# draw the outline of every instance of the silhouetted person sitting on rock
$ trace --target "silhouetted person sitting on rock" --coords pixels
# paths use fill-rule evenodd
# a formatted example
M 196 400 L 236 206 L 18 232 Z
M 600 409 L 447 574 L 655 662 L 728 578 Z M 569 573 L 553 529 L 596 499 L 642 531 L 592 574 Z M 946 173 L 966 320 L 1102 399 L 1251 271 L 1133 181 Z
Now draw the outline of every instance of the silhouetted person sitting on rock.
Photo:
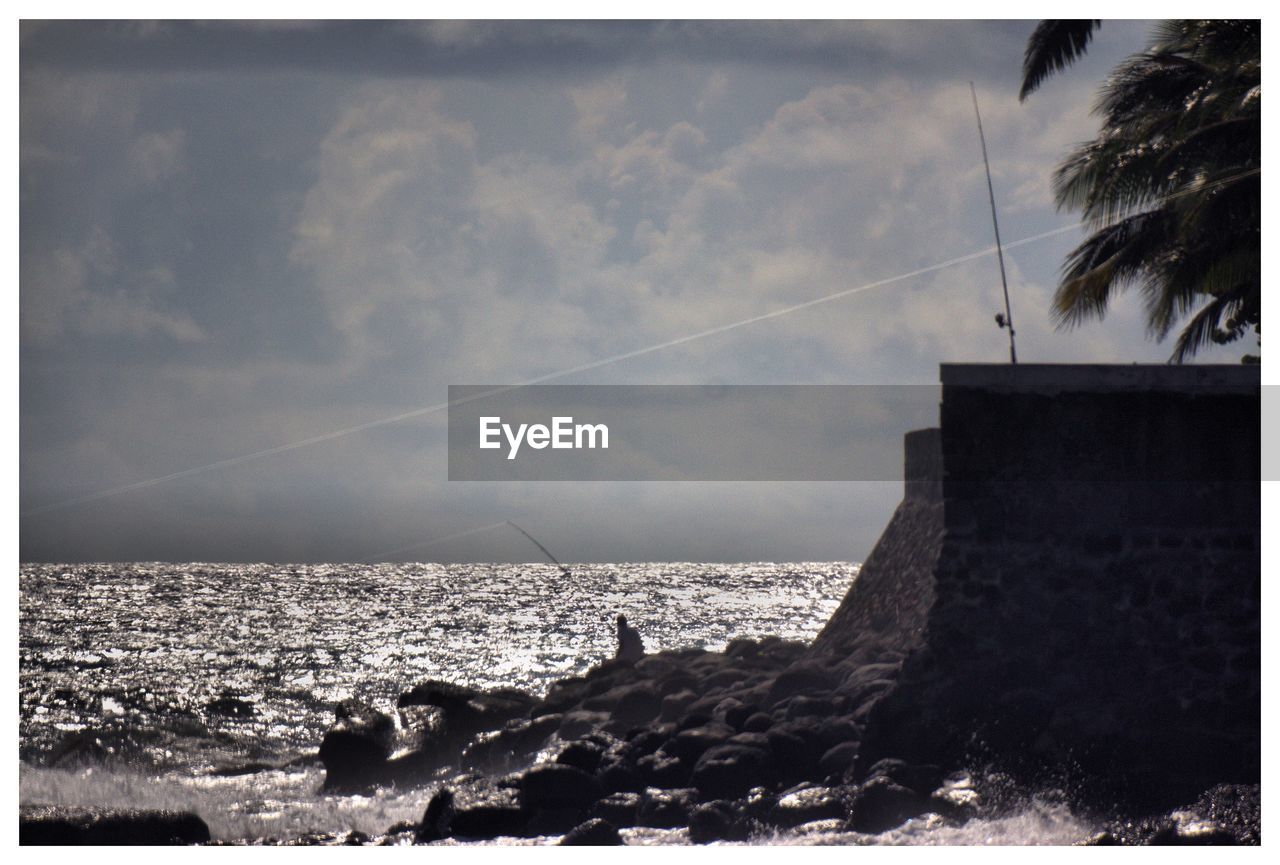
M 632 662 L 637 661 L 645 655 L 643 643 L 639 632 L 628 625 L 626 617 L 620 614 L 617 618 L 617 632 L 618 646 L 616 654 L 616 659 Z

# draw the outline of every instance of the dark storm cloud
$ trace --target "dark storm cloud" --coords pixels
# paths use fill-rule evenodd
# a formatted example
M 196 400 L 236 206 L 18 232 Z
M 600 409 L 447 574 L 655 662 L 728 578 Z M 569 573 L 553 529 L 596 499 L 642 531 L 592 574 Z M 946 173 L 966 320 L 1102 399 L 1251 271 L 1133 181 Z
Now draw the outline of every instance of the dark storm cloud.
M 972 68 L 976 74 L 1002 77 L 994 64 L 1006 43 L 1025 39 L 1025 22 L 863 22 L 607 21 L 585 22 L 504 21 L 482 22 L 167 22 L 154 24 L 70 21 L 30 23 L 23 27 L 22 60 L 28 66 L 48 65 L 71 69 L 149 72 L 185 70 L 288 70 L 400 77 L 497 77 L 515 74 L 578 75 L 591 69 L 662 62 L 718 63 L 808 67 L 879 75 L 888 61 L 901 71 L 923 74 L 943 68 Z

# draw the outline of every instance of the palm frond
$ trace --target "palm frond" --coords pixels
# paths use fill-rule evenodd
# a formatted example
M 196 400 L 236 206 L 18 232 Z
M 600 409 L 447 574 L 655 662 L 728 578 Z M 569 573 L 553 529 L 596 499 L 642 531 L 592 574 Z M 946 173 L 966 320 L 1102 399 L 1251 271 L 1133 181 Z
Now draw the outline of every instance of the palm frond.
M 1089 19 L 1062 19 L 1058 20 L 1043 20 L 1038 24 L 1028 40 L 1023 63 L 1023 79 L 1019 95 L 1020 101 L 1024 100 L 1052 74 L 1065 68 L 1085 52 L 1095 30 L 1101 21 Z

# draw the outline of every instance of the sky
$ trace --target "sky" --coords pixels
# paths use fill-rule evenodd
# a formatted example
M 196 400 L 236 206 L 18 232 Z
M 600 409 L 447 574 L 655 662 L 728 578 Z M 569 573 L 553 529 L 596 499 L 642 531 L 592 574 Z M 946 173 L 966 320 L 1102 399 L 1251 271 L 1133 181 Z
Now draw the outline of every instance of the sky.
M 516 521 L 565 561 L 861 561 L 901 497 L 900 483 L 449 483 L 444 412 L 413 413 L 446 401 L 448 385 L 516 384 L 965 256 L 991 247 L 990 211 L 968 82 L 978 89 L 1005 242 L 1068 228 L 1005 253 L 1021 361 L 1164 362 L 1172 349 L 1147 337 L 1137 297 L 1125 297 L 1103 321 L 1059 332 L 1047 312 L 1060 264 L 1081 236 L 1076 215 L 1055 210 L 1049 178 L 1070 147 L 1097 131 L 1089 107 L 1108 68 L 1143 45 L 1150 22 L 1106 22 L 1086 57 L 1021 104 L 1016 98 L 1023 45 L 1035 22 L 483 22 L 23 23 L 20 45 L 20 555 L 23 561 L 532 561 L 541 554 L 502 522 Z M 941 362 L 1002 362 L 1007 338 L 991 320 L 1002 304 L 996 258 L 988 254 L 804 309 L 558 378 L 557 384 L 933 384 Z M 1204 354 L 1204 361 L 1237 362 L 1243 343 Z M 346 435 L 326 434 L 408 414 Z

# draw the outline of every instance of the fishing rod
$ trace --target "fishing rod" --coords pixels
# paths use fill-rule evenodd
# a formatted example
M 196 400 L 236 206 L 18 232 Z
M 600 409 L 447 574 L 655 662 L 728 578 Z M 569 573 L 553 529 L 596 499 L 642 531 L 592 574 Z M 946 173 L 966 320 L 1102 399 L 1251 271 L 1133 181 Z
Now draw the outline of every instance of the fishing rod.
M 553 563 L 557 565 L 566 577 L 571 577 L 571 573 L 569 569 L 558 560 L 554 556 L 548 549 L 525 530 L 513 522 L 508 520 L 506 524 L 517 530 L 542 551 Z
M 1015 336 L 1010 300 L 997 216 L 997 211 L 987 150 L 974 82 L 970 81 L 971 92 L 986 175 L 993 226 L 1002 285 L 1005 310 L 1003 314 L 997 312 L 995 319 L 998 326 L 1009 331 L 1010 358 L 1012 365 L 1017 363 Z

